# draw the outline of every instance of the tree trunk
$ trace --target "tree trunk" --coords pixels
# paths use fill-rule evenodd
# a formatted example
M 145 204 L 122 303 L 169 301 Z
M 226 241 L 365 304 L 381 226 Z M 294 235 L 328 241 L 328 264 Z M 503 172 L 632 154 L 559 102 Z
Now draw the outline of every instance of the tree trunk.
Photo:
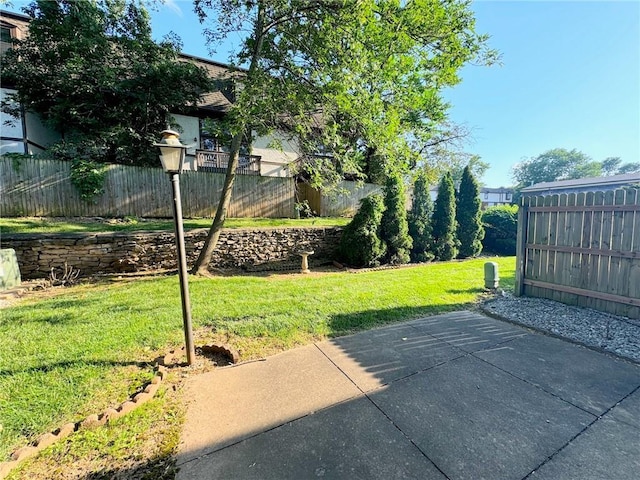
M 231 199 L 234 182 L 239 159 L 239 155 L 243 134 L 241 132 L 234 135 L 232 139 L 231 150 L 223 188 L 214 219 L 202 249 L 192 269 L 192 274 L 205 275 L 208 273 L 208 267 L 217 243 L 226 218 L 227 212 Z
M 215 217 L 202 249 L 192 269 L 192 274 L 203 275 L 208 274 L 208 268 L 222 229 L 230 202 L 239 159 L 239 154 L 245 132 L 251 134 L 251 130 L 247 124 L 246 117 L 242 114 L 232 139 L 229 163 L 227 168 L 224 186 L 218 204 Z M 259 2 L 256 22 L 254 26 L 254 32 L 256 40 L 252 55 L 249 69 L 245 78 L 245 82 L 250 82 L 253 75 L 258 66 L 264 39 L 265 11 L 263 3 Z

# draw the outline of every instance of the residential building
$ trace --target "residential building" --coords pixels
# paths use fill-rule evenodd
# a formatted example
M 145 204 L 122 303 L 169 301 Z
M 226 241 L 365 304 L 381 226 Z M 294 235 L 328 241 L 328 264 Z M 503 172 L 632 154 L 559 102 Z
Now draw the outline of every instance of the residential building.
M 11 153 L 33 154 L 40 153 L 53 143 L 60 139 L 60 135 L 43 125 L 38 116 L 28 112 L 24 112 L 18 119 L 0 112 L 0 154 Z M 1 31 L 0 42 L 0 54 L 6 52 L 11 46 L 12 39 L 24 39 L 28 32 L 29 16 L 0 10 L 0 27 Z M 16 92 L 5 81 L 0 88 L 0 101 L 4 101 L 7 95 Z
M 480 189 L 480 196 L 482 203 L 482 209 L 485 209 L 489 207 L 504 205 L 508 205 L 512 203 L 514 190 L 510 188 L 500 187 L 498 188 L 482 187 Z
M 640 172 L 602 177 L 596 177 L 566 180 L 551 182 L 543 182 L 521 189 L 522 196 L 540 195 L 563 194 L 596 191 L 605 191 L 614 190 L 625 186 L 640 185 Z
M 212 78 L 216 79 L 218 90 L 204 95 L 195 111 L 174 113 L 172 127 L 181 132 L 181 142 L 188 145 L 185 169 L 206 172 L 225 172 L 229 161 L 228 145 L 211 133 L 215 129 L 211 128 L 214 123 L 224 118 L 234 101 L 233 74 L 229 66 L 212 60 L 181 54 L 180 61 L 191 62 L 207 70 Z M 238 170 L 238 174 L 285 177 L 292 175 L 288 166 L 299 158 L 298 148 L 282 131 L 269 136 L 254 136 L 250 149 L 245 150 L 241 155 Z M 12 118 L 2 113 L 2 129 L 0 137 L 0 153 L 13 153 L 34 154 L 41 153 L 61 138 L 59 134 L 44 126 L 37 115 L 24 111 L 20 118 Z M 2 53 L 11 48 L 11 38 L 23 38 L 28 34 L 29 16 L 0 10 L 0 20 L 2 27 Z M 1 99 L 16 91 L 4 83 L 1 89 Z
M 479 193 L 482 204 L 481 208 L 484 209 L 495 206 L 504 205 L 508 205 L 512 203 L 514 190 L 510 188 L 501 187 L 497 188 L 485 187 L 479 187 Z M 438 187 L 436 186 L 430 188 L 430 195 L 432 200 L 435 201 L 437 197 Z
M 219 172 L 225 171 L 229 160 L 228 145 L 211 133 L 213 123 L 222 120 L 233 104 L 234 98 L 230 66 L 207 59 L 181 54 L 181 60 L 191 62 L 206 69 L 212 77 L 218 79 L 219 91 L 212 92 L 204 96 L 198 105 L 197 111 L 190 114 L 172 114 L 181 136 L 182 142 L 189 145 L 186 162 L 191 170 Z M 289 165 L 297 160 L 299 155 L 296 145 L 282 132 L 276 132 L 268 136 L 259 136 L 254 134 L 250 150 L 241 154 L 238 173 L 243 174 L 283 177 L 291 176 Z

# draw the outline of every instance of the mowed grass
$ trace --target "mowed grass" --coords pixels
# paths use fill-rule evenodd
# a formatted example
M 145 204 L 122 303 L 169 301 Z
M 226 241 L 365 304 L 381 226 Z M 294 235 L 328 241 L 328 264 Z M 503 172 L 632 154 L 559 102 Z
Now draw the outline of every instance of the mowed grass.
M 183 343 L 182 319 L 177 276 L 167 276 L 138 280 L 112 281 L 69 288 L 46 298 L 33 298 L 3 310 L 0 320 L 0 460 L 5 459 L 11 450 L 68 421 L 75 421 L 122 401 L 151 377 L 151 363 L 155 356 Z M 483 265 L 488 258 L 467 261 L 438 263 L 405 268 L 355 273 L 340 272 L 262 276 L 241 276 L 208 278 L 190 277 L 194 329 L 208 328 L 216 340 L 228 342 L 240 350 L 243 360 L 260 357 L 317 340 L 412 318 L 468 308 L 484 293 Z M 503 288 L 513 288 L 515 257 L 490 259 L 499 263 Z
M 173 230 L 174 224 L 173 219 L 141 219 L 133 217 L 128 217 L 116 219 L 97 219 L 93 218 L 77 219 L 26 217 L 18 218 L 0 218 L 0 233 L 4 234 L 27 233 L 71 233 L 94 232 L 121 232 Z M 225 221 L 225 228 L 300 227 L 344 226 L 352 219 L 339 217 L 334 218 L 315 218 L 292 219 L 284 218 L 230 218 Z M 205 218 L 199 219 L 184 219 L 184 230 L 204 228 L 210 228 L 213 219 Z

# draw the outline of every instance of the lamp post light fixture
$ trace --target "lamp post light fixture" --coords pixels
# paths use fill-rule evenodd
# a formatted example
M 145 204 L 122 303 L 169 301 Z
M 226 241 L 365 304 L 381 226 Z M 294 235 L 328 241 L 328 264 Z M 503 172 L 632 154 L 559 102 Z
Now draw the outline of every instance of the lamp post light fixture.
M 159 147 L 161 152 L 160 159 L 164 171 L 171 176 L 173 199 L 173 212 L 175 227 L 175 234 L 178 257 L 178 266 L 182 304 L 183 322 L 187 360 L 187 365 L 192 365 L 195 359 L 195 352 L 193 341 L 190 300 L 188 282 L 182 214 L 179 178 L 179 174 L 182 173 L 187 146 L 181 144 L 178 133 L 171 130 L 165 130 L 161 132 L 162 138 L 160 142 L 153 145 Z

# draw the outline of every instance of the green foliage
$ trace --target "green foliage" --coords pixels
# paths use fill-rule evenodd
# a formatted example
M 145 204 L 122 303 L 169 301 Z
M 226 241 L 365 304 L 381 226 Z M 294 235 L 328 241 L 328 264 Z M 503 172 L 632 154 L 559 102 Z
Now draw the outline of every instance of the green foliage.
M 413 200 L 412 207 L 409 213 L 408 220 L 409 233 L 413 242 L 413 246 L 411 252 L 411 260 L 415 262 L 424 262 L 432 260 L 434 256 L 432 252 L 433 244 L 431 225 L 431 219 L 433 212 L 433 205 L 429 190 L 429 185 L 425 174 L 421 171 L 418 175 L 414 184 Z
M 481 218 L 481 207 L 482 203 L 479 194 L 479 189 L 478 184 L 471 171 L 471 168 L 468 166 L 464 168 L 456 200 L 456 208 L 457 238 L 460 244 L 458 258 L 465 258 L 478 256 L 482 250 L 482 240 L 484 237 L 484 231 Z
M 244 132 L 266 133 L 275 130 L 286 130 L 302 152 L 296 166 L 315 187 L 334 185 L 346 176 L 362 179 L 365 173 L 378 180 L 381 172 L 399 171 L 416 165 L 445 122 L 448 105 L 441 91 L 459 82 L 458 70 L 471 61 L 491 65 L 497 58 L 497 53 L 485 47 L 489 37 L 475 33 L 475 20 L 468 0 L 403 2 L 384 0 L 313 1 L 305 0 L 266 1 L 195 0 L 195 10 L 201 21 L 209 20 L 216 26 L 206 31 L 208 43 L 215 45 L 240 32 L 243 40 L 230 58 L 231 63 L 245 68 L 241 75 L 242 89 L 236 89 L 235 102 L 228 115 L 233 139 L 230 150 L 231 158 L 236 159 Z M 210 233 L 194 266 L 194 271 L 204 273 L 224 223 L 224 216 L 231 197 L 235 166 L 233 160 L 228 166 L 227 177 Z
M 442 178 L 439 185 L 437 199 L 436 199 L 432 219 L 433 253 L 436 260 L 451 260 L 457 256 L 459 243 L 456 237 L 456 216 L 455 191 L 451 174 L 447 172 Z
M 621 159 L 616 157 L 609 157 L 602 161 L 594 161 L 587 155 L 575 149 L 569 151 L 562 148 L 556 148 L 543 153 L 534 158 L 523 161 L 515 166 L 513 176 L 517 183 L 518 190 L 537 183 L 591 177 L 595 177 L 636 172 L 640 171 L 640 163 L 621 163 Z
M 366 267 L 377 266 L 386 253 L 386 246 L 380 237 L 380 230 L 384 207 L 382 195 L 375 194 L 362 199 L 360 208 L 351 221 L 344 229 L 338 251 L 340 260 L 354 267 Z
M 107 171 L 107 165 L 97 163 L 91 160 L 81 159 L 77 159 L 72 162 L 70 177 L 72 183 L 79 193 L 81 198 L 86 201 L 92 201 L 98 196 L 104 193 L 104 183 Z
M 482 214 L 482 220 L 485 231 L 485 236 L 483 240 L 484 249 L 497 254 L 506 255 L 515 255 L 516 251 L 518 206 L 514 205 L 503 205 L 487 208 Z
M 427 143 L 433 139 L 446 117 L 447 104 L 442 97 L 442 90 L 459 82 L 458 70 L 470 61 L 489 65 L 496 60 L 496 53 L 486 47 L 488 36 L 476 34 L 473 13 L 467 0 L 440 2 L 402 2 L 383 0 L 348 0 L 343 2 L 296 0 L 269 2 L 262 0 L 247 2 L 220 0 L 195 0 L 195 8 L 200 17 L 217 26 L 207 31 L 208 40 L 215 46 L 239 31 L 250 31 L 230 60 L 233 64 L 247 68 L 242 90 L 238 92 L 232 115 L 238 132 L 249 126 L 258 132 L 287 128 L 308 155 L 302 157 L 300 166 L 315 184 L 348 173 L 355 176 L 363 172 L 377 179 L 384 178 L 391 164 L 410 166 L 420 158 Z M 311 155 L 320 151 L 331 151 L 331 159 Z
M 316 214 L 311 207 L 307 199 L 303 200 L 305 201 L 295 203 L 294 207 L 296 211 L 298 218 L 311 218 L 317 215 Z
M 187 62 L 178 61 L 178 44 L 167 41 L 157 43 L 152 40 L 148 13 L 139 2 L 124 0 L 63 0 L 49 1 L 39 0 L 26 7 L 25 12 L 32 18 L 26 38 L 15 41 L 13 48 L 3 55 L 3 81 L 14 86 L 18 92 L 2 104 L 3 111 L 15 114 L 20 105 L 37 114 L 51 127 L 63 135 L 67 144 L 80 143 L 83 149 L 93 146 L 91 159 L 124 164 L 157 165 L 157 154 L 152 145 L 159 131 L 166 128 L 170 112 L 179 113 L 196 104 L 201 94 L 213 88 L 205 70 Z
M 468 167 L 479 185 L 479 179 L 481 179 L 489 168 L 490 164 L 487 162 L 483 161 L 479 155 L 465 154 L 457 154 L 453 151 L 450 156 L 451 160 L 451 164 L 450 169 L 454 183 L 454 185 L 459 185 L 462 181 L 464 170 Z
M 402 178 L 399 174 L 390 174 L 387 178 L 384 190 L 384 210 L 381 222 L 381 239 L 386 243 L 387 249 L 387 261 L 391 264 L 404 264 L 410 262 L 410 253 L 412 245 L 412 241 L 408 231 L 407 214 L 405 205 L 406 199 L 404 184 Z
M 22 165 L 24 161 L 33 158 L 31 155 L 20 153 L 10 152 L 0 154 L 0 158 L 5 158 L 10 159 L 13 171 L 17 173 L 20 173 L 22 169 Z

